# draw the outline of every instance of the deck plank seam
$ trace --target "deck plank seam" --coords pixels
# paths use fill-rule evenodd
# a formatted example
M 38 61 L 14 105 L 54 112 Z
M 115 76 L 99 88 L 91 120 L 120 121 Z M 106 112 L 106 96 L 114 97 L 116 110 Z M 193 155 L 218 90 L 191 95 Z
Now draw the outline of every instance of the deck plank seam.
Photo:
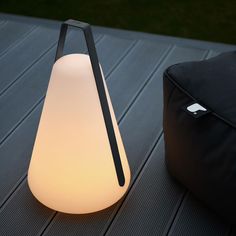
M 17 123 L 13 125 L 13 126 L 2 139 L 0 142 L 0 148 L 8 138 L 9 137 L 12 135 L 30 115 L 38 106 L 42 101 L 44 97 L 41 97 L 32 107 L 28 109 L 28 110 L 21 118 Z
M 50 224 L 51 226 L 52 220 L 53 222 L 58 213 L 58 211 L 53 211 L 52 215 L 51 216 L 41 229 L 37 234 L 37 236 L 41 236 L 46 232 L 49 227 Z
M 25 179 L 27 172 L 25 172 L 18 180 L 11 189 L 6 195 L 0 203 L 0 214 L 1 212 L 3 207 L 7 200 L 8 201 L 9 199 L 17 189 L 20 185 L 22 185 Z
M 104 230 L 99 234 L 104 236 L 108 234 L 110 229 L 111 229 L 113 224 L 114 224 L 117 219 L 117 218 L 121 213 L 125 203 L 129 198 L 131 193 L 132 193 L 138 183 L 139 180 L 142 176 L 144 171 L 150 160 L 150 158 L 154 150 L 159 144 L 162 138 L 163 134 L 163 130 L 160 130 L 157 135 L 154 141 L 151 146 L 150 150 L 146 153 L 146 157 L 142 162 L 140 166 L 137 170 L 130 184 L 130 186 L 126 193 L 122 199 L 117 205 L 117 206 L 112 215 L 111 220 L 104 228 Z
M 120 57 L 117 61 L 110 69 L 107 73 L 106 76 L 106 81 L 108 81 L 111 76 L 110 76 L 113 72 L 114 74 L 114 72 L 126 57 L 133 52 L 139 43 L 139 40 L 133 40 L 131 44 Z
M 165 228 L 163 235 L 165 235 L 169 236 L 172 232 L 177 221 L 176 219 L 178 218 L 182 211 L 184 207 L 184 203 L 186 202 L 187 198 L 187 197 L 189 193 L 187 188 L 183 186 L 183 192 L 180 197 L 179 201 L 177 201 L 177 203 L 173 212 L 166 227 Z
M 32 25 L 30 29 L 21 35 L 16 41 L 11 44 L 1 52 L 0 53 L 0 58 L 2 57 L 10 51 L 8 50 L 10 50 L 21 43 L 21 41 L 22 41 L 26 40 L 24 39 L 27 38 L 29 34 L 37 28 L 38 28 L 38 26 Z
M 174 45 L 170 45 L 165 51 L 159 60 L 157 64 L 152 71 L 147 77 L 147 78 L 144 82 L 140 87 L 138 90 L 131 99 L 130 103 L 126 107 L 120 117 L 121 121 L 123 119 L 126 114 L 136 101 L 141 95 L 144 90 L 153 79 L 154 74 L 158 72 L 158 71 L 162 66 L 165 62 L 171 53 L 174 49 L 175 47 Z
M 34 26 L 36 27 L 32 27 L 31 29 L 25 37 L 21 38 L 22 39 L 17 41 L 11 45 L 10 44 L 8 49 L 4 54 L 5 49 L 1 54 L 0 52 L 0 60 L 6 56 L 7 54 L 13 50 L 18 46 L 24 42 L 27 38 L 31 36 L 32 33 L 36 33 L 34 32 L 37 31 L 40 27 L 38 26 Z
M 56 44 L 56 42 L 54 42 L 37 58 L 29 65 L 25 68 L 24 69 L 24 70 L 20 72 L 18 76 L 9 84 L 3 88 L 0 92 L 0 99 L 8 90 L 9 89 L 17 82 L 20 81 L 20 80 L 24 75 L 25 74 L 33 67 L 50 51 Z

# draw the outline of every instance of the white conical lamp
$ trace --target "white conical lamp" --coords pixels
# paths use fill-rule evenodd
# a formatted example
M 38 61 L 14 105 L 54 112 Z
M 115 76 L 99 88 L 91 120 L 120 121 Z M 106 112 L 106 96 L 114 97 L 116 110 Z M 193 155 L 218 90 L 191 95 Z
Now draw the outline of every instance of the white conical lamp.
M 61 32 L 56 57 L 56 61 L 53 67 L 41 117 L 35 142 L 28 173 L 28 181 L 30 189 L 35 197 L 42 203 L 48 207 L 61 212 L 78 214 L 89 213 L 101 210 L 110 206 L 116 202 L 125 194 L 130 182 L 130 170 L 119 130 L 107 88 L 99 65 L 90 27 L 85 23 L 70 20 L 62 24 Z M 79 27 L 84 31 L 90 57 L 84 54 L 73 54 L 62 56 L 63 48 L 68 25 Z

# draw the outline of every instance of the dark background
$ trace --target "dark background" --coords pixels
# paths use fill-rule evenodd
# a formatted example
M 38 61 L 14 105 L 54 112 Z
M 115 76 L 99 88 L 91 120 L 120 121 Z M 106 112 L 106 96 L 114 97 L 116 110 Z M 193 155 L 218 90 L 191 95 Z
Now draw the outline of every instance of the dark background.
M 190 38 L 236 44 L 236 0 L 158 0 L 102 0 L 104 1 L 94 0 L 7 0 L 0 0 L 0 10 L 1 12 L 61 20 L 65 20 L 71 18 L 87 22 L 94 25 L 105 26 L 153 33 L 167 35 Z

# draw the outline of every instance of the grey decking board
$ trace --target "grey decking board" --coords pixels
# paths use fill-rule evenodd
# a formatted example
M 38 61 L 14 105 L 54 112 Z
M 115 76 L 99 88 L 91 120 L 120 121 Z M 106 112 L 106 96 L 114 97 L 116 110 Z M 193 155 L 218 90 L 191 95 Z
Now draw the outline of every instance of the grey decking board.
M 192 194 L 188 191 L 182 203 L 178 212 L 170 229 L 169 234 L 170 235 L 223 235 L 221 236 L 227 235 L 230 230 L 230 225 L 227 223 L 217 215 L 200 201 L 192 196 Z
M 4 206 L 0 213 L 1 217 L 0 224 L 0 235 L 22 235 L 27 236 L 27 235 L 31 236 L 36 234 L 46 222 L 45 219 L 47 219 L 54 213 L 48 208 L 47 208 L 37 201 L 32 195 L 27 185 L 23 185 L 21 191 L 17 191 L 12 195 L 10 201 L 9 199 L 10 204 Z M 31 208 L 33 210 L 28 210 Z
M 0 102 L 0 112 L 2 115 L 2 125 L 0 129 L 0 140 L 2 140 L 8 133 L 11 127 L 13 127 L 27 112 L 34 104 L 40 98 L 43 91 L 41 90 L 46 90 L 49 76 L 50 76 L 50 68 L 52 64 L 53 58 L 53 53 L 47 53 L 43 58 L 35 64 L 31 70 L 27 71 L 21 79 L 16 83 L 1 97 Z M 19 101 L 20 101 L 22 106 L 18 107 Z
M 107 36 L 109 37 L 105 37 L 105 40 L 108 41 L 103 43 L 107 44 L 105 43 L 109 42 L 109 47 L 104 47 L 96 49 L 99 56 L 99 59 L 100 63 L 106 61 L 106 63 L 101 64 L 103 71 L 106 71 L 106 80 L 109 75 L 114 69 L 116 67 L 117 63 L 121 63 L 120 62 L 133 47 L 134 45 L 134 41 L 132 40 L 126 40 L 119 38 L 111 37 Z M 116 48 L 119 48 L 119 50 L 116 50 Z M 112 47 L 112 51 L 111 49 Z
M 116 210 L 116 205 L 114 205 L 102 211 L 95 213 L 97 214 L 79 215 L 75 215 L 57 214 L 56 216 L 43 235 L 56 235 L 58 236 L 66 234 L 67 235 L 94 235 L 98 236 L 100 234 L 97 232 L 102 232 L 105 223 L 109 217 L 110 213 Z M 56 224 L 56 228 L 55 226 L 54 224 Z
M 118 119 L 124 114 L 120 111 L 125 111 L 125 107 L 128 107 L 129 105 L 128 101 L 131 101 L 131 98 L 135 96 L 135 95 L 150 77 L 155 69 L 156 69 L 161 61 L 163 56 L 165 56 L 166 52 L 168 51 L 169 45 L 161 44 L 160 45 L 146 44 L 142 41 L 139 41 L 130 53 L 126 57 L 122 62 L 120 66 L 116 68 L 117 79 L 108 80 L 107 83 L 108 88 L 113 87 L 117 88 L 115 90 L 111 90 L 110 94 L 113 99 L 119 99 L 120 102 L 118 104 L 114 104 L 114 109 L 116 113 Z M 136 72 L 141 66 L 143 69 L 137 73 Z M 126 90 L 126 93 L 122 92 Z
M 4 56 L 0 57 L 0 69 L 1 73 L 0 88 L 0 96 L 18 79 L 22 77 L 22 74 L 26 71 L 50 49 L 54 45 L 57 43 L 58 36 L 58 32 L 55 30 L 50 30 L 40 27 L 38 27 L 35 31 L 28 36 L 25 40 L 20 43 L 15 47 L 8 51 Z
M 35 137 L 40 116 L 42 107 L 42 102 L 33 112 L 31 116 L 27 117 L 26 119 L 5 142 L 0 148 L 1 163 L 0 170 L 0 176 L 1 180 L 0 189 L 1 189 L 0 194 L 0 212 L 2 206 L 9 198 L 21 182 L 25 179 L 27 170 L 29 165 L 30 158 Z M 24 140 L 24 142 L 21 141 Z
M 27 35 L 31 33 L 31 31 L 35 29 L 37 27 L 34 25 L 28 24 L 24 24 L 16 22 L 9 21 L 4 24 L 3 27 L 0 27 L 0 43 L 1 41 L 0 48 L 0 57 L 5 54 L 8 50 L 16 44 L 25 39 L 23 38 L 27 37 Z
M 158 62 L 155 66 L 155 67 L 147 77 L 147 78 L 142 84 L 132 98 L 130 102 L 126 105 L 125 109 L 120 117 L 121 121 L 123 119 L 127 112 L 132 106 L 133 104 L 143 91 L 148 84 L 153 78 L 154 74 L 155 76 L 158 71 L 161 71 L 161 69 L 165 63 L 166 60 L 169 56 L 174 48 L 173 44 L 168 46 L 162 56 L 160 57 Z
M 185 198 L 183 203 L 179 211 L 169 235 L 207 235 L 205 236 L 212 235 L 217 235 L 222 236 L 227 235 L 227 232 L 229 232 L 229 225 L 224 223 L 219 217 L 212 212 L 207 209 L 201 202 L 196 199 L 190 194 L 188 193 Z

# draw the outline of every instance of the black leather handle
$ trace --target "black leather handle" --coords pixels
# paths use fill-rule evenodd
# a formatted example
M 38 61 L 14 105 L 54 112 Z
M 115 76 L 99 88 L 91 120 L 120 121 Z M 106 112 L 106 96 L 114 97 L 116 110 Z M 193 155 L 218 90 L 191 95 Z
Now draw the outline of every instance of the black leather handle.
M 120 186 L 124 186 L 125 182 L 125 179 L 121 161 L 119 151 L 115 134 L 111 116 L 108 103 L 101 71 L 100 68 L 97 54 L 94 41 L 93 36 L 90 25 L 86 23 L 73 20 L 66 20 L 61 26 L 60 34 L 58 43 L 57 48 L 55 60 L 56 61 L 63 56 L 63 52 L 68 26 L 72 26 L 78 28 L 82 30 L 84 34 L 89 55 L 95 80 L 98 93 L 102 110 L 106 128 L 110 145 L 117 176 L 118 180 Z

